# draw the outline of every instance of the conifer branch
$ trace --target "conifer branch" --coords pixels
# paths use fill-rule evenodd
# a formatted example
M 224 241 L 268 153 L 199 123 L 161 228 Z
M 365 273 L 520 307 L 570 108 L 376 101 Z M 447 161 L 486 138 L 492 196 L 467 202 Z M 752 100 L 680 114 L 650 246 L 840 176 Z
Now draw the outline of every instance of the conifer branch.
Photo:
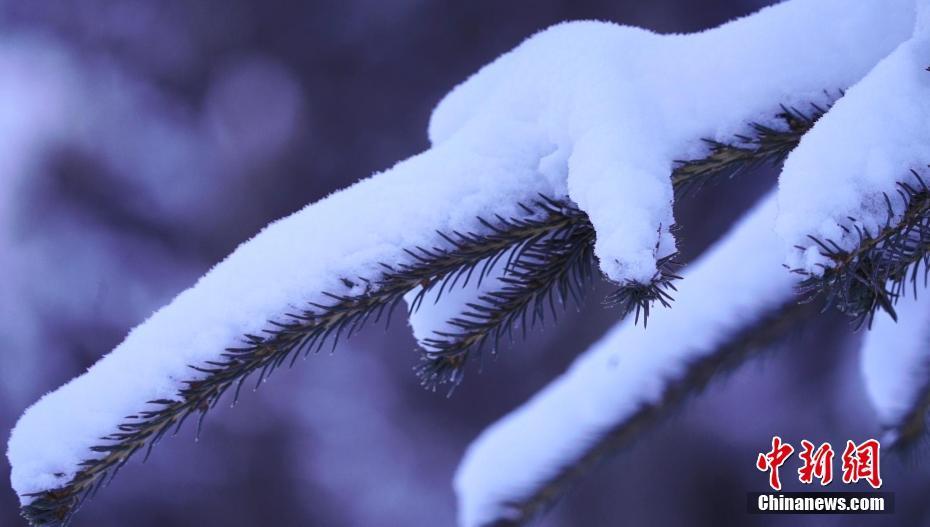
M 577 224 L 568 225 L 546 237 L 526 246 L 530 249 L 507 265 L 499 289 L 482 295 L 463 312 L 446 323 L 459 331 L 438 331 L 421 343 L 425 349 L 421 362 L 415 370 L 423 385 L 431 389 L 446 383 L 456 386 L 461 381 L 469 357 L 490 343 L 491 354 L 497 352 L 501 338 L 513 343 L 513 331 L 518 325 L 522 335 L 537 324 L 543 322 L 547 303 L 553 320 L 557 318 L 556 304 L 565 307 L 567 299 L 579 304 L 593 273 L 588 271 L 595 266 L 592 247 L 595 237 L 594 229 L 584 213 L 566 204 L 543 197 L 537 206 L 565 210 L 565 214 L 577 218 Z M 722 177 L 734 177 L 746 170 L 766 163 L 780 164 L 801 138 L 828 109 L 812 104 L 809 114 L 784 106 L 776 116 L 785 123 L 784 129 L 751 122 L 749 135 L 737 135 L 733 144 L 707 140 L 710 152 L 701 159 L 679 162 L 672 175 L 673 188 L 678 198 Z M 620 307 L 622 317 L 634 312 L 636 324 L 641 317 L 646 326 L 650 310 L 656 302 L 667 308 L 671 307 L 674 281 L 681 278 L 674 271 L 679 267 L 676 253 L 657 261 L 658 272 L 649 283 L 628 282 L 621 285 L 603 301 L 607 307 Z
M 916 297 L 919 280 L 927 282 L 930 260 L 930 189 L 916 172 L 911 171 L 918 184 L 898 183 L 895 198 L 884 195 L 887 212 L 886 224 L 876 232 L 870 232 L 856 222 L 855 218 L 849 218 L 851 225 L 841 227 L 849 234 L 855 233 L 858 239 L 856 247 L 850 251 L 842 250 L 833 240 L 824 240 L 811 236 L 823 255 L 831 260 L 832 265 L 825 267 L 822 274 L 818 275 L 800 270 L 794 271 L 808 277 L 800 284 L 800 292 L 809 298 L 824 294 L 826 308 L 833 307 L 855 319 L 857 326 L 870 322 L 879 308 L 896 320 L 894 305 L 899 297 L 905 294 L 910 284 Z M 896 215 L 892 199 L 898 199 L 903 205 L 903 215 Z
M 645 403 L 635 412 L 586 448 L 582 454 L 563 467 L 552 477 L 537 484 L 520 499 L 502 504 L 507 513 L 507 518 L 499 518 L 486 524 L 485 527 L 513 527 L 527 524 L 540 516 L 554 504 L 572 485 L 583 477 L 602 460 L 619 450 L 631 444 L 645 430 L 655 425 L 690 397 L 698 393 L 712 381 L 741 364 L 756 351 L 766 348 L 781 338 L 813 311 L 810 304 L 798 304 L 792 299 L 759 319 L 733 336 L 714 351 L 686 366 L 684 373 L 680 378 L 666 385 L 661 396 L 653 403 Z
M 631 313 L 635 313 L 634 324 L 638 324 L 641 314 L 644 327 L 647 326 L 650 309 L 655 302 L 659 302 L 664 308 L 670 308 L 673 298 L 670 291 L 677 291 L 673 281 L 683 278 L 675 273 L 680 266 L 677 260 L 678 252 L 657 260 L 657 271 L 651 282 L 646 284 L 632 283 L 624 284 L 606 297 L 603 304 L 608 307 L 619 307 L 623 318 Z
M 426 350 L 416 371 L 424 386 L 431 389 L 447 383 L 455 387 L 462 379 L 469 357 L 480 352 L 489 342 L 491 354 L 496 354 L 502 338 L 513 344 L 515 328 L 524 340 L 528 330 L 545 321 L 547 310 L 552 320 L 556 320 L 560 311 L 567 308 L 570 303 L 581 304 L 596 274 L 597 264 L 593 253 L 594 231 L 586 222 L 563 230 L 523 251 L 519 257 L 508 265 L 505 275 L 499 279 L 502 285 L 500 289 L 481 295 L 476 302 L 469 303 L 467 311 L 447 322 L 460 331 L 450 332 L 437 331 L 422 343 Z M 650 283 L 629 282 L 619 287 L 604 300 L 606 307 L 620 307 L 622 318 L 634 311 L 637 324 L 641 315 L 645 326 L 652 303 L 657 302 L 668 308 L 673 300 L 668 291 L 675 291 L 674 280 L 682 278 L 672 272 L 677 268 L 675 253 L 658 261 L 659 270 Z
M 233 387 L 235 402 L 246 379 L 255 374 L 257 386 L 275 369 L 286 363 L 293 365 L 297 358 L 319 350 L 329 341 L 334 345 L 343 337 L 347 338 L 370 321 L 389 320 L 392 312 L 410 290 L 421 286 L 421 295 L 437 287 L 442 290 L 473 278 L 480 279 L 489 269 L 488 262 L 545 238 L 569 226 L 586 223 L 575 214 L 562 214 L 552 206 L 540 211 L 525 207 L 528 218 L 508 219 L 499 218 L 498 226 L 482 220 L 490 232 L 486 234 L 462 233 L 441 236 L 452 248 L 418 248 L 408 251 L 413 263 L 394 266 L 384 264 L 384 274 L 377 280 L 342 281 L 349 288 L 364 284 L 364 293 L 352 295 L 323 294 L 334 302 L 327 305 L 313 303 L 300 313 L 289 313 L 284 321 L 272 321 L 262 335 L 245 335 L 243 345 L 225 350 L 221 359 L 191 368 L 197 372 L 195 379 L 186 381 L 176 400 L 156 400 L 149 403 L 152 408 L 127 418 L 114 433 L 102 438 L 102 443 L 90 449 L 101 457 L 85 460 L 71 480 L 61 487 L 31 495 L 33 500 L 22 508 L 21 513 L 33 525 L 66 525 L 84 500 L 113 478 L 124 463 L 139 450 L 145 448 L 147 457 L 154 445 L 171 430 L 177 431 L 190 415 L 197 415 L 201 423 L 206 413 Z
M 128 417 L 115 431 L 90 450 L 99 456 L 85 460 L 70 481 L 60 487 L 31 494 L 32 501 L 21 508 L 21 515 L 33 525 L 67 526 L 82 503 L 108 482 L 133 455 L 144 449 L 146 458 L 154 445 L 169 432 L 176 433 L 188 418 L 196 415 L 200 424 L 206 414 L 232 388 L 235 401 L 245 380 L 254 375 L 257 387 L 274 369 L 350 336 L 370 321 L 389 320 L 392 312 L 410 290 L 421 288 L 410 308 L 416 309 L 427 293 L 438 287 L 438 296 L 450 288 L 482 280 L 501 257 L 512 259 L 503 282 L 505 289 L 487 296 L 496 306 L 494 314 L 471 306 L 479 316 L 464 314 L 459 318 L 472 337 L 462 344 L 441 344 L 448 350 L 471 350 L 492 339 L 497 339 L 524 314 L 529 313 L 532 321 L 541 321 L 545 305 L 551 301 L 580 298 L 581 288 L 591 274 L 593 227 L 585 214 L 570 204 L 545 199 L 543 208 L 524 207 L 526 218 L 496 218 L 496 222 L 480 219 L 486 233 L 439 233 L 448 246 L 406 250 L 413 263 L 383 266 L 383 275 L 374 279 L 342 279 L 348 289 L 361 288 L 363 292 L 343 294 L 321 293 L 332 301 L 328 304 L 312 303 L 298 313 L 288 313 L 282 320 L 269 322 L 262 335 L 245 335 L 241 346 L 228 348 L 218 360 L 190 367 L 197 373 L 181 387 L 176 398 L 150 401 L 150 408 Z M 780 115 L 789 126 L 785 131 L 752 124 L 753 136 L 737 138 L 750 146 L 735 146 L 711 142 L 711 152 L 705 159 L 681 162 L 672 175 L 676 194 L 709 182 L 716 173 L 738 174 L 743 167 L 783 158 L 815 119 L 787 110 Z M 667 306 L 674 275 L 664 261 L 654 283 L 637 290 L 620 290 L 608 299 L 627 311 L 648 314 L 648 308 L 655 300 Z M 421 376 L 430 382 L 456 379 L 456 352 L 436 354 L 437 364 L 421 366 Z
M 545 237 L 526 244 L 504 267 L 504 275 L 498 278 L 500 285 L 498 289 L 481 295 L 476 302 L 468 303 L 465 311 L 448 322 L 458 331 L 439 331 L 421 344 L 427 349 L 416 371 L 424 386 L 435 389 L 438 384 L 450 383 L 454 386 L 461 381 L 465 365 L 472 354 L 489 344 L 492 353 L 496 353 L 502 338 L 512 342 L 515 328 L 525 337 L 528 330 L 545 320 L 547 309 L 554 321 L 568 302 L 581 303 L 589 285 L 593 281 L 597 267 L 593 251 L 595 232 L 591 224 L 580 210 L 549 200 L 537 204 L 548 209 L 561 208 L 564 214 L 578 218 L 576 222 L 568 223 Z
M 750 135 L 737 135 L 733 143 L 725 143 L 713 140 L 705 140 L 709 150 L 706 156 L 697 160 L 680 161 L 672 176 L 672 181 L 677 198 L 697 190 L 708 184 L 724 178 L 731 178 L 745 171 L 765 164 L 780 165 L 791 151 L 795 148 L 804 134 L 811 129 L 815 122 L 829 110 L 829 105 L 825 108 L 812 103 L 809 113 L 782 106 L 782 111 L 775 116 L 784 122 L 785 128 L 777 128 L 757 123 L 750 123 Z

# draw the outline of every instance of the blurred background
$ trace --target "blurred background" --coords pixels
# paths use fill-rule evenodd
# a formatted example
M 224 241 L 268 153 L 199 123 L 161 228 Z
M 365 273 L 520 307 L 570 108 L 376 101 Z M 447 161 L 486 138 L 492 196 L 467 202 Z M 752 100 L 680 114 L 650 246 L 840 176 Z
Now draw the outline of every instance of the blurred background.
M 457 82 L 534 32 L 564 19 L 598 18 L 669 32 L 699 31 L 766 5 L 764 0 L 568 0 L 439 2 L 426 0 L 258 1 L 254 0 L 15 2 L 0 2 L 0 340 L 0 429 L 9 430 L 27 405 L 88 367 L 138 324 L 268 222 L 427 147 L 425 128 L 431 108 Z M 411 371 L 416 359 L 415 343 L 403 323 L 368 330 L 330 355 L 324 353 L 283 372 L 233 409 L 219 409 L 208 418 L 199 443 L 190 427 L 159 445 L 148 463 L 130 462 L 111 486 L 84 507 L 74 526 L 433 526 L 454 524 L 455 504 L 450 481 L 464 448 L 482 429 L 540 389 L 616 320 L 617 314 L 599 306 L 603 285 L 585 305 L 470 375 L 453 397 L 421 390 Z M 839 525 L 851 519 L 840 516 L 747 516 L 745 492 L 765 489 L 766 477 L 754 468 L 755 457 L 777 433 L 790 442 L 863 440 L 878 432 L 859 377 L 855 334 L 846 321 L 827 314 L 691 400 L 684 409 L 599 468 L 539 523 L 547 526 L 658 525 Z M 775 172 L 763 171 L 699 193 L 677 209 L 684 258 L 693 259 L 775 181 Z M 897 491 L 897 515 L 853 518 L 860 525 L 930 525 L 927 465 L 888 456 L 882 459 L 886 490 Z M 0 525 L 19 525 L 16 496 L 8 486 L 0 494 Z

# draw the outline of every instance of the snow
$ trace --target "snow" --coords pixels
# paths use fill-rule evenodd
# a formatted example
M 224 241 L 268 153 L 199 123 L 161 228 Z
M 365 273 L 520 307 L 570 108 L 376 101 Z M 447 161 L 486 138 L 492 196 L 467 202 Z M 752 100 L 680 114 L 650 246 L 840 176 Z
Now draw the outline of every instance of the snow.
M 535 167 L 545 148 L 532 128 L 515 124 L 505 131 L 518 145 L 464 129 L 457 138 L 316 203 L 287 218 L 271 224 L 135 330 L 118 347 L 83 374 L 42 399 L 26 411 L 14 429 L 8 446 L 12 484 L 24 502 L 29 501 L 25 494 L 59 486 L 71 479 L 80 461 L 93 455 L 87 448 L 100 442 L 99 438 L 115 430 L 125 416 L 147 408 L 147 400 L 176 398 L 182 380 L 196 378 L 198 374 L 186 366 L 217 358 L 224 348 L 238 343 L 242 334 L 260 332 L 268 320 L 311 301 L 327 303 L 321 292 L 349 293 L 339 277 L 376 277 L 380 272 L 379 262 L 394 263 L 404 259 L 403 248 L 436 243 L 435 230 L 476 230 L 478 216 L 519 215 L 518 201 L 527 201 L 539 193 L 561 196 L 557 183 L 538 176 Z
M 552 151 L 540 160 L 540 173 L 557 180 L 567 177 L 567 195 L 587 212 L 598 233 L 595 249 L 602 271 L 615 282 L 647 281 L 655 275 L 655 260 L 673 251 L 670 173 L 675 160 L 701 156 L 701 137 L 729 142 L 749 121 L 777 125 L 774 116 L 780 103 L 806 110 L 811 103 L 825 104 L 830 97 L 823 91 L 844 89 L 858 80 L 911 32 L 914 19 L 913 1 L 855 2 L 815 0 L 785 3 L 704 33 L 688 35 L 659 35 L 637 28 L 598 22 L 567 22 L 541 32 L 482 69 L 446 96 L 433 113 L 428 133 L 433 144 L 441 144 L 463 127 L 483 119 L 489 135 L 496 135 L 497 120 L 503 117 L 534 123 L 551 145 Z M 447 322 L 481 294 L 471 290 L 445 295 L 436 307 L 423 309 L 413 315 L 410 322 L 419 342 L 437 332 L 451 329 Z M 835 25 L 831 31 L 823 31 L 823 19 Z M 496 283 L 490 279 L 482 290 Z
M 496 261 L 479 283 L 478 279 L 486 260 L 479 263 L 467 284 L 464 277 L 441 288 L 437 286 L 426 293 L 415 307 L 413 303 L 422 290 L 419 286 L 406 294 L 405 299 L 408 306 L 418 308 L 409 315 L 409 324 L 414 336 L 422 348 L 427 349 L 433 348 L 425 341 L 439 337 L 436 333 L 462 334 L 463 329 L 449 322 L 469 309 L 467 304 L 483 304 L 480 297 L 501 287 L 500 278 L 503 274 L 510 255 L 506 254 Z
M 190 288 L 135 329 L 117 347 L 86 372 L 29 407 L 13 430 L 8 448 L 13 486 L 25 504 L 28 494 L 67 483 L 101 437 L 113 432 L 125 416 L 146 409 L 148 400 L 175 398 L 183 382 L 199 375 L 187 366 L 215 359 L 245 333 L 258 333 L 271 320 L 310 301 L 326 302 L 322 292 L 351 293 L 339 278 L 378 278 L 380 264 L 408 261 L 404 248 L 442 244 L 435 231 L 480 231 L 476 217 L 520 216 L 519 202 L 530 202 L 540 193 L 558 199 L 571 198 L 589 215 L 598 233 L 595 251 L 605 274 L 615 282 L 646 281 L 654 275 L 656 259 L 673 252 L 670 172 L 675 160 L 699 156 L 705 147 L 700 138 L 727 140 L 751 121 L 773 124 L 777 104 L 799 105 L 825 99 L 824 89 L 841 89 L 854 83 L 910 33 L 913 22 L 913 0 L 793 0 L 708 32 L 691 35 L 659 35 L 606 22 L 563 23 L 534 36 L 452 91 L 438 106 L 430 122 L 431 148 L 271 225 L 236 250 Z M 779 285 L 775 277 L 767 284 L 746 286 L 745 293 Z M 770 255 L 769 247 L 752 247 L 752 259 Z M 599 406 L 616 411 L 609 397 Z M 666 315 L 669 324 L 683 315 Z M 657 391 L 661 382 L 642 387 Z M 709 344 L 720 336 L 704 335 Z M 647 357 L 644 364 L 661 368 Z
M 858 234 L 851 227 L 853 217 L 858 226 L 873 234 L 887 222 L 888 210 L 883 194 L 891 196 L 895 215 L 899 217 L 905 206 L 895 191 L 898 181 L 920 186 L 909 170 L 922 171 L 930 162 L 930 151 L 925 146 L 930 143 L 930 74 L 925 70 L 930 63 L 930 32 L 922 22 L 913 36 L 882 61 L 861 81 L 850 89 L 802 140 L 786 161 L 780 178 L 778 231 L 790 249 L 787 265 L 818 274 L 830 263 L 809 235 L 825 240 L 831 240 L 844 250 L 851 250 L 858 242 Z M 926 2 L 922 2 L 922 19 L 930 15 Z
M 867 391 L 882 425 L 892 430 L 906 419 L 927 389 L 930 376 L 930 294 L 919 294 L 916 299 L 910 296 L 901 298 L 895 307 L 898 319 L 896 323 L 886 312 L 879 312 L 865 338 L 861 358 L 861 365 Z
M 568 371 L 515 411 L 491 426 L 469 447 L 454 479 L 459 502 L 459 524 L 466 527 L 490 524 L 492 520 L 511 516 L 507 503 L 518 501 L 579 457 L 602 436 L 644 406 L 658 403 L 666 387 L 684 374 L 688 364 L 712 353 L 732 336 L 791 299 L 796 278 L 782 267 L 783 255 L 772 227 L 776 208 L 774 195 L 769 196 L 683 275 L 673 309 L 653 312 L 646 332 L 629 320 L 620 323 L 577 360 Z
M 543 167 L 567 174 L 568 194 L 588 214 L 598 233 L 595 251 L 605 274 L 614 281 L 648 281 L 655 272 L 655 259 L 673 252 L 670 173 L 674 160 L 699 156 L 703 145 L 695 139 L 706 138 L 728 141 L 751 120 L 772 125 L 779 102 L 805 109 L 810 102 L 826 103 L 825 90 L 841 90 L 856 82 L 911 32 L 914 18 L 913 0 L 871 0 L 852 2 L 841 0 L 797 0 L 778 5 L 710 31 L 689 35 L 659 35 L 640 29 L 599 22 L 572 22 L 558 25 L 541 32 L 487 66 L 448 95 L 433 114 L 429 130 L 432 142 L 441 143 L 477 119 L 485 119 L 491 135 L 500 117 L 533 123 L 555 147 Z

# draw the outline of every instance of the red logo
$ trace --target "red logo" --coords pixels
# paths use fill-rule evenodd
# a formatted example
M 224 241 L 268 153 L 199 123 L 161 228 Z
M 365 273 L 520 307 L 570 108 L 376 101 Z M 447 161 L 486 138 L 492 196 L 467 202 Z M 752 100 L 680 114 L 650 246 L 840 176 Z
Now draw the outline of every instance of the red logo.
M 857 483 L 860 479 L 866 480 L 873 488 L 877 489 L 881 487 L 882 481 L 880 474 L 880 443 L 874 439 L 870 439 L 858 445 L 849 439 L 842 457 L 843 469 L 843 483 Z
M 874 439 L 870 439 L 858 444 L 848 440 L 842 455 L 842 480 L 844 484 L 852 484 L 864 480 L 877 490 L 882 484 L 880 472 L 880 442 Z M 798 454 L 802 464 L 797 470 L 799 482 L 812 485 L 815 479 L 819 480 L 821 486 L 826 486 L 833 481 L 834 450 L 827 441 L 815 448 L 815 444 L 807 440 L 801 440 L 802 451 Z M 785 464 L 795 451 L 793 446 L 785 442 L 778 436 L 773 436 L 771 451 L 757 454 L 756 469 L 769 473 L 769 486 L 776 491 L 780 491 L 782 487 L 778 470 Z
M 798 471 L 800 482 L 807 484 L 812 484 L 814 478 L 820 479 L 820 486 L 826 486 L 833 480 L 833 463 L 834 453 L 832 447 L 829 443 L 822 443 L 818 449 L 814 450 L 814 444 L 806 440 L 801 441 L 803 450 L 799 455 L 804 464 Z
M 760 453 L 757 458 L 756 467 L 761 471 L 769 471 L 769 484 L 775 490 L 781 490 L 781 483 L 779 477 L 779 468 L 784 464 L 794 451 L 793 447 L 787 443 L 783 443 L 779 436 L 774 436 L 772 440 L 772 450 L 767 453 Z

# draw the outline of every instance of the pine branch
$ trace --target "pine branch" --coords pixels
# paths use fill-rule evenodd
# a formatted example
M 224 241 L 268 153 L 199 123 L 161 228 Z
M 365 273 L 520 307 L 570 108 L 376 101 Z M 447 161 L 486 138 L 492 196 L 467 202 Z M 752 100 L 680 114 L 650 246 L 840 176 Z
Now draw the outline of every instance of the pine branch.
M 115 476 L 120 467 L 135 453 L 145 447 L 147 457 L 155 443 L 171 430 L 177 431 L 190 415 L 198 415 L 200 420 L 233 387 L 235 401 L 246 378 L 256 374 L 256 387 L 275 369 L 286 363 L 292 365 L 298 357 L 320 349 L 329 341 L 334 345 L 343 337 L 347 338 L 370 321 L 389 320 L 392 312 L 407 292 L 421 286 L 421 295 L 437 287 L 442 291 L 460 280 L 465 283 L 474 278 L 480 280 L 489 269 L 488 262 L 545 238 L 582 220 L 576 215 L 562 214 L 552 207 L 540 211 L 526 207 L 527 218 L 499 219 L 497 225 L 481 220 L 489 229 L 489 234 L 461 233 L 441 236 L 452 248 L 418 248 L 408 253 L 414 263 L 395 266 L 384 265 L 384 273 L 376 282 L 361 279 L 366 291 L 357 295 L 324 294 L 334 301 L 328 305 L 314 303 L 300 313 L 289 314 L 283 322 L 271 321 L 263 335 L 245 335 L 243 347 L 227 348 L 220 360 L 191 368 L 197 372 L 196 379 L 186 381 L 176 400 L 158 400 L 149 402 L 153 408 L 130 417 L 118 427 L 118 431 L 104 438 L 102 444 L 90 449 L 101 457 L 84 461 L 80 469 L 68 483 L 61 487 L 31 495 L 33 501 L 22 508 L 21 513 L 32 525 L 66 525 L 84 500 Z M 344 280 L 345 286 L 354 287 L 356 282 Z
M 673 298 L 669 291 L 676 291 L 674 281 L 682 278 L 674 272 L 681 266 L 677 260 L 678 252 L 657 260 L 657 272 L 649 284 L 632 283 L 624 284 L 606 297 L 604 303 L 608 307 L 619 307 L 621 311 L 621 318 L 635 312 L 634 324 L 638 324 L 641 314 L 644 327 L 646 327 L 651 306 L 658 301 L 664 308 L 670 308 Z
M 507 266 L 506 274 L 499 279 L 502 285 L 500 289 L 481 295 L 476 302 L 469 303 L 466 311 L 447 323 L 459 330 L 455 332 L 436 331 L 433 336 L 422 343 L 426 350 L 416 371 L 424 387 L 435 390 L 440 384 L 451 384 L 453 389 L 462 379 L 469 358 L 483 349 L 489 342 L 491 354 L 496 354 L 502 338 L 512 345 L 514 329 L 519 328 L 520 336 L 525 340 L 527 331 L 545 322 L 547 310 L 552 320 L 556 320 L 560 311 L 566 309 L 570 303 L 581 304 L 596 274 L 597 265 L 593 252 L 594 233 L 587 223 L 569 227 L 526 249 L 520 257 Z M 659 260 L 659 269 L 652 281 L 646 284 L 630 282 L 619 287 L 604 300 L 606 307 L 620 307 L 622 318 L 634 311 L 637 324 L 641 314 L 645 326 L 652 303 L 657 302 L 668 308 L 673 300 L 669 292 L 676 290 L 673 281 L 682 278 L 672 272 L 677 266 L 675 253 Z
M 676 197 L 680 197 L 700 189 L 707 184 L 726 178 L 731 178 L 745 171 L 765 164 L 780 165 L 791 151 L 796 147 L 801 138 L 830 107 L 824 108 L 812 103 L 810 113 L 782 106 L 782 111 L 775 116 L 784 122 L 785 128 L 777 128 L 756 123 L 750 123 L 750 135 L 737 135 L 734 143 L 724 143 L 712 140 L 704 140 L 710 150 L 706 156 L 698 160 L 680 161 L 672 176 Z
M 541 318 L 543 304 L 555 298 L 575 298 L 590 262 L 586 238 L 594 233 L 588 217 L 569 204 L 546 201 L 550 206 L 538 211 L 525 206 L 526 218 L 496 218 L 496 222 L 481 220 L 487 233 L 439 233 L 449 247 L 415 248 L 407 251 L 412 263 L 393 266 L 385 264 L 383 274 L 376 279 L 342 280 L 349 289 L 363 284 L 363 293 L 343 295 L 324 293 L 333 303 L 325 304 L 314 303 L 301 312 L 288 314 L 282 321 L 271 321 L 262 335 L 244 335 L 242 346 L 227 349 L 219 360 L 191 367 L 197 372 L 179 391 L 175 400 L 151 400 L 150 408 L 126 419 L 114 433 L 102 438 L 102 443 L 90 449 L 100 457 L 85 460 L 70 481 L 60 487 L 30 495 L 32 501 L 21 508 L 21 514 L 33 525 L 67 525 L 81 504 L 115 476 L 121 466 L 142 449 L 147 457 L 155 444 L 169 432 L 175 433 L 190 416 L 197 415 L 199 423 L 224 394 L 233 389 L 235 401 L 246 378 L 256 374 L 257 385 L 277 368 L 326 345 L 349 337 L 370 321 L 386 321 L 408 291 L 421 288 L 411 307 L 417 308 L 425 295 L 438 287 L 437 296 L 452 287 L 482 281 L 498 259 L 507 256 L 517 263 L 503 283 L 512 290 L 491 297 L 502 306 Z M 723 172 L 738 173 L 742 165 L 751 166 L 769 160 L 778 159 L 795 145 L 810 123 L 798 113 L 789 113 L 783 117 L 789 128 L 781 131 L 753 124 L 753 136 L 737 138 L 751 146 L 745 148 L 714 143 L 706 159 L 684 162 L 672 173 L 676 192 L 708 182 L 712 175 Z M 668 303 L 667 288 L 675 276 L 664 269 L 647 289 L 612 294 L 611 299 L 626 310 L 634 309 L 646 315 L 652 302 Z M 474 349 L 475 345 L 503 335 L 503 329 L 522 317 L 510 316 L 503 308 L 490 319 L 463 315 L 466 325 L 487 335 L 474 337 L 462 349 Z M 435 380 L 456 378 L 454 359 L 447 359 L 444 367 L 441 359 L 430 372 L 421 366 L 422 375 Z M 561 232 L 572 233 L 567 247 L 546 241 Z M 522 287 L 521 280 L 535 280 L 538 290 Z
M 431 390 L 446 382 L 454 388 L 462 379 L 469 358 L 490 343 L 491 354 L 497 353 L 502 336 L 512 343 L 514 327 L 518 325 L 524 339 L 527 331 L 543 321 L 547 303 L 553 320 L 557 318 L 556 304 L 566 308 L 566 299 L 579 304 L 593 274 L 588 271 L 596 265 L 591 247 L 596 236 L 585 214 L 569 205 L 544 198 L 537 206 L 566 210 L 565 215 L 577 218 L 577 224 L 569 225 L 528 247 L 532 248 L 506 267 L 499 289 L 482 295 L 463 312 L 446 323 L 459 331 L 437 331 L 422 343 L 425 349 L 420 365 L 415 370 L 423 385 Z M 751 135 L 738 135 L 734 144 L 706 141 L 711 146 L 705 158 L 679 162 L 671 177 L 677 198 L 723 177 L 734 177 L 744 171 L 767 163 L 780 164 L 801 138 L 828 109 L 813 104 L 810 114 L 782 106 L 782 111 L 776 115 L 786 126 L 782 129 L 755 123 L 749 125 Z M 651 307 L 657 302 L 667 308 L 671 307 L 674 281 L 681 278 L 674 271 L 679 267 L 675 253 L 657 261 L 658 272 L 649 283 L 630 282 L 621 285 L 604 300 L 605 306 L 621 308 L 621 318 L 631 313 L 646 326 Z
M 501 504 L 507 511 L 507 518 L 498 518 L 485 527 L 513 527 L 527 524 L 540 516 L 554 504 L 576 482 L 582 478 L 602 460 L 619 450 L 631 444 L 644 430 L 653 426 L 694 394 L 698 393 L 714 379 L 740 365 L 756 351 L 766 348 L 781 338 L 801 321 L 810 316 L 813 310 L 810 304 L 799 304 L 791 300 L 745 328 L 711 353 L 687 366 L 684 373 L 677 381 L 666 385 L 661 397 L 654 403 L 645 404 L 628 418 L 616 424 L 611 430 L 585 449 L 579 457 L 560 469 L 555 476 L 538 484 L 519 500 Z
M 565 308 L 568 302 L 580 304 L 596 273 L 597 266 L 593 251 L 595 232 L 583 212 L 550 200 L 536 204 L 549 210 L 577 218 L 575 222 L 568 223 L 545 237 L 524 245 L 507 264 L 498 289 L 482 295 L 474 302 L 467 304 L 467 309 L 448 323 L 458 330 L 454 332 L 437 332 L 421 344 L 427 349 L 416 371 L 424 386 L 434 389 L 440 384 L 449 383 L 454 387 L 461 381 L 465 366 L 470 356 L 490 343 L 491 353 L 496 353 L 502 338 L 512 342 L 514 329 L 518 327 L 524 339 L 528 330 L 545 320 L 547 308 L 553 320 L 557 318 L 560 308 Z
M 809 298 L 824 295 L 827 309 L 832 306 L 855 319 L 857 326 L 870 322 L 879 308 L 887 312 L 896 319 L 894 304 L 906 291 L 910 283 L 916 296 L 918 283 L 921 278 L 926 283 L 930 269 L 930 191 L 920 175 L 912 171 L 919 185 L 898 184 L 896 199 L 901 200 L 904 212 L 898 218 L 890 196 L 884 195 L 887 211 L 887 222 L 878 232 L 872 233 L 858 224 L 854 218 L 850 218 L 851 226 L 842 228 L 848 233 L 855 233 L 859 240 L 854 250 L 844 251 L 833 241 L 810 237 L 818 246 L 822 254 L 831 260 L 832 265 L 826 267 L 820 276 L 800 270 L 794 271 L 807 277 L 800 285 L 800 292 Z

